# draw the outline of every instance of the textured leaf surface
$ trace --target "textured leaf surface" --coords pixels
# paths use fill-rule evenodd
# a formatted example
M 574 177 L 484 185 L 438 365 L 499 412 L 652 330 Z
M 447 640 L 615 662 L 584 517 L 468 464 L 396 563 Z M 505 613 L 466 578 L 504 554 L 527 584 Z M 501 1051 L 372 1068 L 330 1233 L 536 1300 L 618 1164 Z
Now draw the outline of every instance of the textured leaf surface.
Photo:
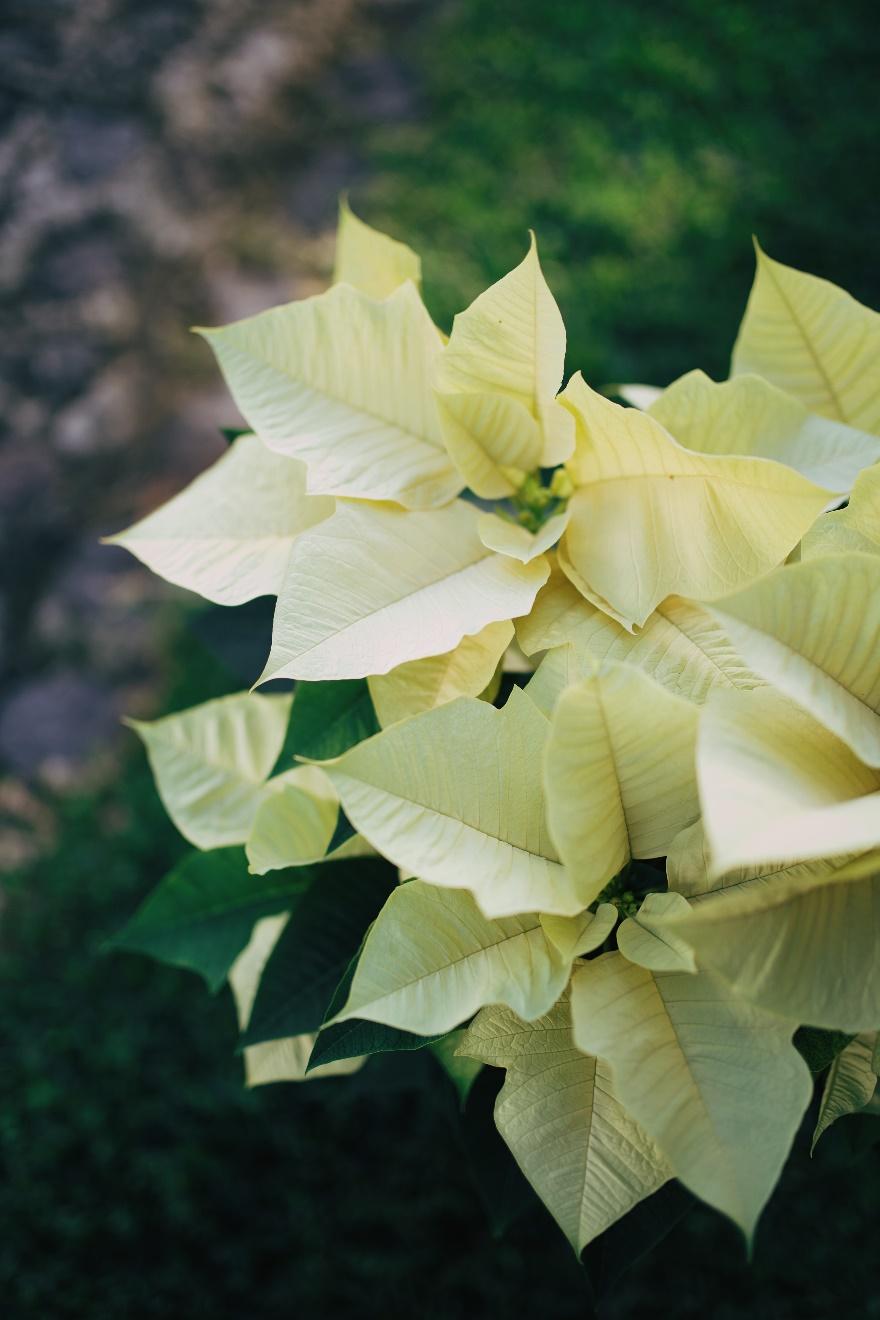
M 577 374 L 568 384 L 563 397 L 578 419 L 577 451 L 567 467 L 578 488 L 569 503 L 571 518 L 559 551 L 559 564 L 583 594 L 630 629 L 643 625 L 658 604 L 672 594 L 703 600 L 734 590 L 779 564 L 794 547 L 828 502 L 828 494 L 791 469 L 764 459 L 707 456 L 682 448 L 651 415 L 614 404 L 592 391 Z
M 314 883 L 299 897 L 263 971 L 242 1043 L 248 1045 L 319 1030 L 335 989 L 359 947 L 369 924 L 375 919 L 396 883 L 395 870 L 379 858 L 344 862 L 327 862 L 316 872 Z
M 617 1099 L 609 1064 L 577 1049 L 572 1039 L 570 1010 L 566 995 L 542 1019 L 526 1024 L 507 1007 L 484 1008 L 467 1031 L 458 1051 L 508 1072 L 495 1106 L 495 1123 L 524 1173 L 577 1252 L 670 1178 L 671 1171 L 658 1150 Z
M 246 1029 L 263 970 L 284 928 L 287 918 L 283 916 L 267 918 L 257 923 L 250 941 L 230 970 L 229 979 L 235 1001 L 240 1030 Z M 249 1047 L 244 1052 L 246 1084 L 250 1087 L 276 1082 L 306 1080 L 306 1071 L 314 1041 L 311 1034 L 266 1042 Z M 362 1066 L 364 1059 L 360 1057 L 337 1062 L 308 1072 L 308 1080 L 324 1076 L 351 1074 Z
M 720 693 L 703 709 L 698 739 L 697 765 L 704 824 L 715 878 L 734 868 L 776 861 L 786 863 L 833 857 L 880 846 L 880 773 L 859 761 L 849 747 L 800 708 L 768 687 L 751 693 Z
M 776 688 L 784 692 L 851 747 L 858 757 L 868 765 L 880 768 L 880 556 L 853 553 L 825 557 L 785 567 L 716 604 L 712 610 L 744 658 Z
M 268 696 L 240 693 L 202 704 L 152 722 L 128 721 L 144 743 L 162 802 L 180 832 L 195 846 L 208 849 L 246 842 L 264 794 L 264 783 L 277 759 L 285 735 L 291 704 L 290 696 Z
M 549 939 L 537 915 L 529 914 L 491 920 L 483 916 L 471 895 L 464 890 L 443 890 L 416 880 L 402 885 L 392 894 L 369 933 L 354 974 L 349 997 L 336 1022 L 352 1018 L 367 1019 L 423 1035 L 433 1035 L 454 1029 L 486 1004 L 505 1003 L 529 1021 L 545 1013 L 564 990 L 582 930 L 592 924 L 591 914 L 568 920 L 568 949 L 561 949 L 559 927 Z
M 611 953 L 585 964 L 572 981 L 572 1009 L 575 1041 L 581 1049 L 605 1059 L 611 1067 L 617 1096 L 632 1116 L 656 1142 L 683 1183 L 698 1196 L 733 1219 L 749 1239 L 776 1182 L 813 1090 L 808 1068 L 791 1043 L 794 1025 L 731 996 L 722 983 L 704 974 L 654 973 L 628 962 L 620 953 Z
M 800 400 L 814 412 L 873 433 L 880 431 L 880 316 L 830 282 L 799 271 L 771 259 L 756 244 L 757 264 L 755 279 L 733 353 L 732 374 L 757 373 Z
M 810 480 L 829 491 L 848 492 L 862 469 L 880 460 L 880 441 L 873 435 L 811 412 L 804 404 L 760 376 L 747 373 L 718 384 L 699 370 L 689 372 L 671 385 L 650 408 L 650 412 L 681 445 L 706 454 L 766 457 L 794 468 Z
M 347 201 L 342 199 L 339 209 L 333 282 L 350 284 L 375 299 L 384 299 L 409 279 L 418 287 L 421 281 L 421 262 L 419 256 L 404 243 L 398 241 L 367 224 L 351 211 Z
M 306 468 L 300 463 L 271 452 L 256 436 L 246 434 L 237 439 L 217 462 L 165 505 L 107 542 L 124 546 L 159 576 L 221 605 L 238 605 L 259 596 L 278 594 L 295 536 L 332 514 L 335 502 L 330 497 L 306 495 Z
M 607 660 L 596 665 L 593 674 L 563 692 L 555 708 L 544 766 L 548 822 L 552 837 L 585 907 L 632 856 L 645 858 L 664 855 L 676 834 L 699 815 L 694 760 L 698 713 L 695 706 L 673 695 L 634 666 Z
M 689 915 L 690 909 L 685 897 L 673 891 L 647 894 L 635 917 L 628 917 L 622 922 L 617 934 L 617 941 L 620 952 L 631 962 L 654 972 L 695 972 L 696 966 L 691 947 L 662 919 Z
M 236 404 L 252 428 L 270 448 L 307 464 L 309 492 L 397 502 L 409 508 L 427 508 L 447 503 L 462 486 L 447 454 L 430 382 L 442 343 L 413 285 L 407 282 L 381 303 L 347 284 L 339 284 L 319 296 L 281 306 L 223 328 L 202 331 L 214 351 Z
M 273 869 L 317 862 L 325 856 L 335 832 L 338 816 L 338 797 L 326 776 L 318 767 L 302 765 L 267 783 L 263 799 L 257 810 L 246 846 L 247 861 L 253 873 L 262 874 Z
M 715 619 L 703 607 L 672 595 L 660 604 L 636 635 L 627 631 L 621 624 L 587 600 L 557 567 L 537 596 L 533 610 L 516 623 L 518 641 L 527 655 L 571 643 L 575 650 L 580 678 L 587 672 L 587 658 L 630 662 L 676 695 L 701 704 L 716 686 L 750 689 L 764 682 L 744 663 Z
M 257 878 L 250 874 L 242 848 L 225 848 L 206 853 L 192 852 L 158 884 L 120 933 L 110 941 L 110 948 L 143 952 L 160 960 L 198 972 L 213 992 L 222 984 L 233 961 L 248 942 L 255 922 L 265 916 L 289 910 L 312 880 L 314 872 L 303 870 L 276 872 L 271 877 Z
M 460 500 L 445 508 L 428 513 L 409 513 L 360 505 L 341 506 L 333 517 L 296 541 L 276 610 L 271 653 L 262 678 L 344 679 L 384 673 L 408 661 L 444 654 L 491 623 L 526 614 L 550 569 L 541 557 L 526 566 L 487 550 L 476 533 L 477 510 Z
M 731 867 L 719 874 L 713 872 L 710 852 L 702 821 L 698 821 L 681 832 L 673 841 L 667 855 L 667 875 L 669 888 L 686 897 L 698 896 L 718 889 L 734 887 L 753 880 L 773 880 L 777 877 L 795 877 L 806 887 L 831 880 L 846 867 L 848 872 L 862 855 L 866 874 L 870 872 L 869 854 L 851 854 L 799 863 L 795 860 L 763 862 Z
M 539 911 L 573 915 L 582 907 L 557 856 L 545 824 L 540 751 L 548 731 L 545 718 L 523 692 L 515 689 L 502 711 L 466 697 L 392 727 L 325 766 L 355 827 L 382 853 L 403 869 L 435 885 L 471 889 L 485 915 L 495 917 Z
M 512 467 L 527 473 L 540 465 L 553 465 L 568 458 L 574 442 L 571 420 L 554 400 L 562 379 L 565 351 L 565 332 L 560 313 L 542 273 L 534 240 L 526 257 L 520 265 L 478 297 L 470 307 L 456 317 L 450 339 L 438 363 L 436 381 L 446 441 L 451 455 L 471 489 L 488 499 L 512 495 L 516 486 L 503 469 Z
M 880 851 L 872 858 L 860 858 L 824 877 L 790 873 L 748 881 L 701 898 L 686 917 L 669 913 L 657 925 L 689 944 L 699 965 L 718 975 L 740 997 L 799 1023 L 853 1033 L 873 1028 L 880 1019 L 880 965 L 875 953 L 880 935 Z
M 526 563 L 549 550 L 556 544 L 567 526 L 569 514 L 565 511 L 553 516 L 535 533 L 529 532 L 525 527 L 490 513 L 481 514 L 478 523 L 478 531 L 481 541 L 490 549 Z
M 374 706 L 382 727 L 447 703 L 461 696 L 479 696 L 489 685 L 504 654 L 513 637 L 513 624 L 509 621 L 500 621 L 488 625 L 475 635 L 464 637 L 457 647 L 443 655 L 411 661 L 392 670 L 387 674 L 370 677 L 368 683 Z
M 820 517 L 804 538 L 801 548 L 802 559 L 808 559 L 825 554 L 854 551 L 880 555 L 880 464 L 860 473 L 845 509 L 827 513 Z
M 877 1078 L 873 1066 L 873 1057 L 877 1039 L 877 1032 L 860 1034 L 840 1052 L 830 1066 L 823 1091 L 817 1122 L 813 1137 L 813 1149 L 824 1131 L 840 1118 L 863 1109 L 872 1098 L 877 1085 Z

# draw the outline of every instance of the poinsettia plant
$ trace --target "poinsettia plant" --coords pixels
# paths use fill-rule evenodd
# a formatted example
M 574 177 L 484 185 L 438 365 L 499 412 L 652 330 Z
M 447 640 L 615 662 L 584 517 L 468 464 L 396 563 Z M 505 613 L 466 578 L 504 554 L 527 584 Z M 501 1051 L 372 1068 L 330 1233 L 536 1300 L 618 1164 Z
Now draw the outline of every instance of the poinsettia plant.
M 564 386 L 565 330 L 532 241 L 524 260 L 457 317 L 447 338 L 420 299 L 420 259 L 407 247 L 370 228 L 342 207 L 334 285 L 326 292 L 205 334 L 249 429 L 188 489 L 115 539 L 162 576 L 222 606 L 278 596 L 261 691 L 244 692 L 133 728 L 142 736 L 164 804 L 194 850 L 148 899 L 116 940 L 233 985 L 250 1084 L 352 1072 L 378 1051 L 430 1047 L 465 1095 L 482 1065 L 505 1070 L 494 1119 L 518 1164 L 577 1251 L 671 1178 L 732 1219 L 750 1239 L 824 1070 L 816 1130 L 874 1103 L 880 1049 L 880 317 L 831 284 L 758 255 L 756 278 L 724 383 L 694 370 L 664 389 L 618 386 L 617 403 L 573 373 Z

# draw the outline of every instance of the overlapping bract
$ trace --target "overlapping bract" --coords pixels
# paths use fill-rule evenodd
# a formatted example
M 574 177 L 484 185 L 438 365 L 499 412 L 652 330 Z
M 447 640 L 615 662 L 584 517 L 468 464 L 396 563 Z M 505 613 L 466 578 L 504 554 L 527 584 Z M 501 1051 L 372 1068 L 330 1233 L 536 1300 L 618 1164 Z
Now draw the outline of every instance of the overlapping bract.
M 330 913 L 321 976 L 335 980 L 362 941 L 324 1014 L 291 1012 L 289 1033 L 245 1048 L 250 1082 L 306 1076 L 353 1069 L 371 1052 L 433 1044 L 466 1093 L 481 1064 L 506 1069 L 495 1119 L 516 1160 L 577 1251 L 673 1175 L 752 1235 L 808 1103 L 811 1078 L 791 1039 L 801 1026 L 842 1034 L 822 1095 L 816 1139 L 841 1117 L 865 1108 L 875 1089 L 880 1017 L 880 318 L 834 287 L 758 255 L 758 271 L 727 383 L 692 371 L 664 391 L 619 392 L 647 410 L 618 407 L 573 376 L 561 394 L 566 334 L 532 242 L 524 260 L 457 317 L 447 342 L 421 303 L 419 258 L 342 207 L 334 288 L 319 296 L 207 334 L 252 431 L 178 498 L 116 539 L 165 576 L 223 605 L 278 595 L 266 679 L 296 679 L 298 696 L 239 694 L 138 728 L 172 819 L 199 849 L 221 849 L 226 922 L 219 956 L 209 958 L 208 852 L 199 853 L 128 940 L 231 980 L 245 1028 L 259 983 L 286 986 L 276 960 L 310 929 L 291 899 L 291 875 L 303 874 L 313 920 L 336 900 L 324 858 L 350 859 L 352 895 L 369 867 L 379 899 L 338 949 Z M 170 896 L 197 926 L 198 942 L 155 936 Z M 244 848 L 252 874 L 287 868 L 278 889 L 245 873 Z M 847 508 L 822 512 L 850 490 Z

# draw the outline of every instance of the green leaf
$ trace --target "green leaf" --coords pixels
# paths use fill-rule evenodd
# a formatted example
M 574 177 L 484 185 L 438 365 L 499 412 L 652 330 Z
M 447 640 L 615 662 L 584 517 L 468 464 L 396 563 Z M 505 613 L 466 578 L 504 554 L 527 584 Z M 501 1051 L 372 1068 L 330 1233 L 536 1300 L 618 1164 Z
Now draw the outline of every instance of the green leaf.
M 231 847 L 208 852 L 192 852 L 161 881 L 119 934 L 110 939 L 107 949 L 142 952 L 169 963 L 198 972 L 215 992 L 225 979 L 232 963 L 249 941 L 255 922 L 262 917 L 289 910 L 314 878 L 315 870 L 302 868 L 274 872 L 262 878 L 250 874 L 243 849 Z
M 419 1050 L 441 1041 L 445 1033 L 429 1036 L 419 1035 L 382 1024 L 358 1020 L 350 1020 L 342 1023 L 324 1027 L 318 1034 L 309 1062 L 308 1072 L 325 1065 L 348 1059 L 380 1053 Z
M 793 1042 L 814 1075 L 823 1072 L 830 1066 L 840 1053 L 855 1037 L 849 1033 L 810 1027 L 800 1027 L 794 1035 Z
M 336 986 L 360 946 L 365 930 L 378 914 L 397 881 L 395 869 L 381 859 L 359 859 L 354 861 L 326 862 L 317 872 L 314 884 L 300 897 L 265 967 L 246 1030 L 241 1042 L 243 1046 L 319 1030 Z
M 457 1029 L 450 1032 L 432 1045 L 430 1049 L 455 1088 L 461 1108 L 465 1106 L 471 1090 L 483 1067 L 481 1062 L 457 1054 L 458 1048 L 466 1034 L 465 1029 Z
M 331 759 L 342 754 L 354 745 L 378 732 L 379 727 L 366 679 L 351 679 L 332 682 L 311 682 L 301 681 L 297 683 L 284 742 L 277 758 L 273 774 L 289 769 L 296 757 L 317 760 Z
M 365 1061 L 361 1056 L 326 1065 L 307 1074 L 307 1067 L 315 1038 L 310 1032 L 248 1046 L 243 1052 L 246 1086 L 251 1087 L 278 1082 L 301 1082 L 322 1077 L 347 1074 L 358 1070 Z M 257 922 L 250 940 L 229 971 L 229 981 L 235 1001 L 240 1032 L 246 1029 L 264 969 L 288 921 L 288 913 L 264 918 Z

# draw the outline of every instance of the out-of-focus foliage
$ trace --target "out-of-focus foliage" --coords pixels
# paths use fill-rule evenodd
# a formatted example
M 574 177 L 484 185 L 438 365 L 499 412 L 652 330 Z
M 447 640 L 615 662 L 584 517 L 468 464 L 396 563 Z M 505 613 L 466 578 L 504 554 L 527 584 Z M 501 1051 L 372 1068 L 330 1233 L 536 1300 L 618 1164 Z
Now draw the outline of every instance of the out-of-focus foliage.
M 880 305 L 880 282 L 874 250 L 880 212 L 875 182 L 880 164 L 873 112 L 880 44 L 874 8 L 867 0 L 854 0 L 829 8 L 786 0 L 764 7 L 747 0 L 710 5 L 694 0 L 664 6 L 643 0 L 624 4 L 467 0 L 437 10 L 427 39 L 421 28 L 414 53 L 425 78 L 421 123 L 382 131 L 377 157 L 384 171 L 370 188 L 370 219 L 406 239 L 422 254 L 426 301 L 444 328 L 479 290 L 514 264 L 530 226 L 540 235 L 543 263 L 568 329 L 570 361 L 592 382 L 643 380 L 664 384 L 696 365 L 717 379 L 726 375 L 732 337 L 743 308 L 752 260 L 743 239 L 755 232 L 765 247 L 799 269 L 829 276 L 872 306 Z

